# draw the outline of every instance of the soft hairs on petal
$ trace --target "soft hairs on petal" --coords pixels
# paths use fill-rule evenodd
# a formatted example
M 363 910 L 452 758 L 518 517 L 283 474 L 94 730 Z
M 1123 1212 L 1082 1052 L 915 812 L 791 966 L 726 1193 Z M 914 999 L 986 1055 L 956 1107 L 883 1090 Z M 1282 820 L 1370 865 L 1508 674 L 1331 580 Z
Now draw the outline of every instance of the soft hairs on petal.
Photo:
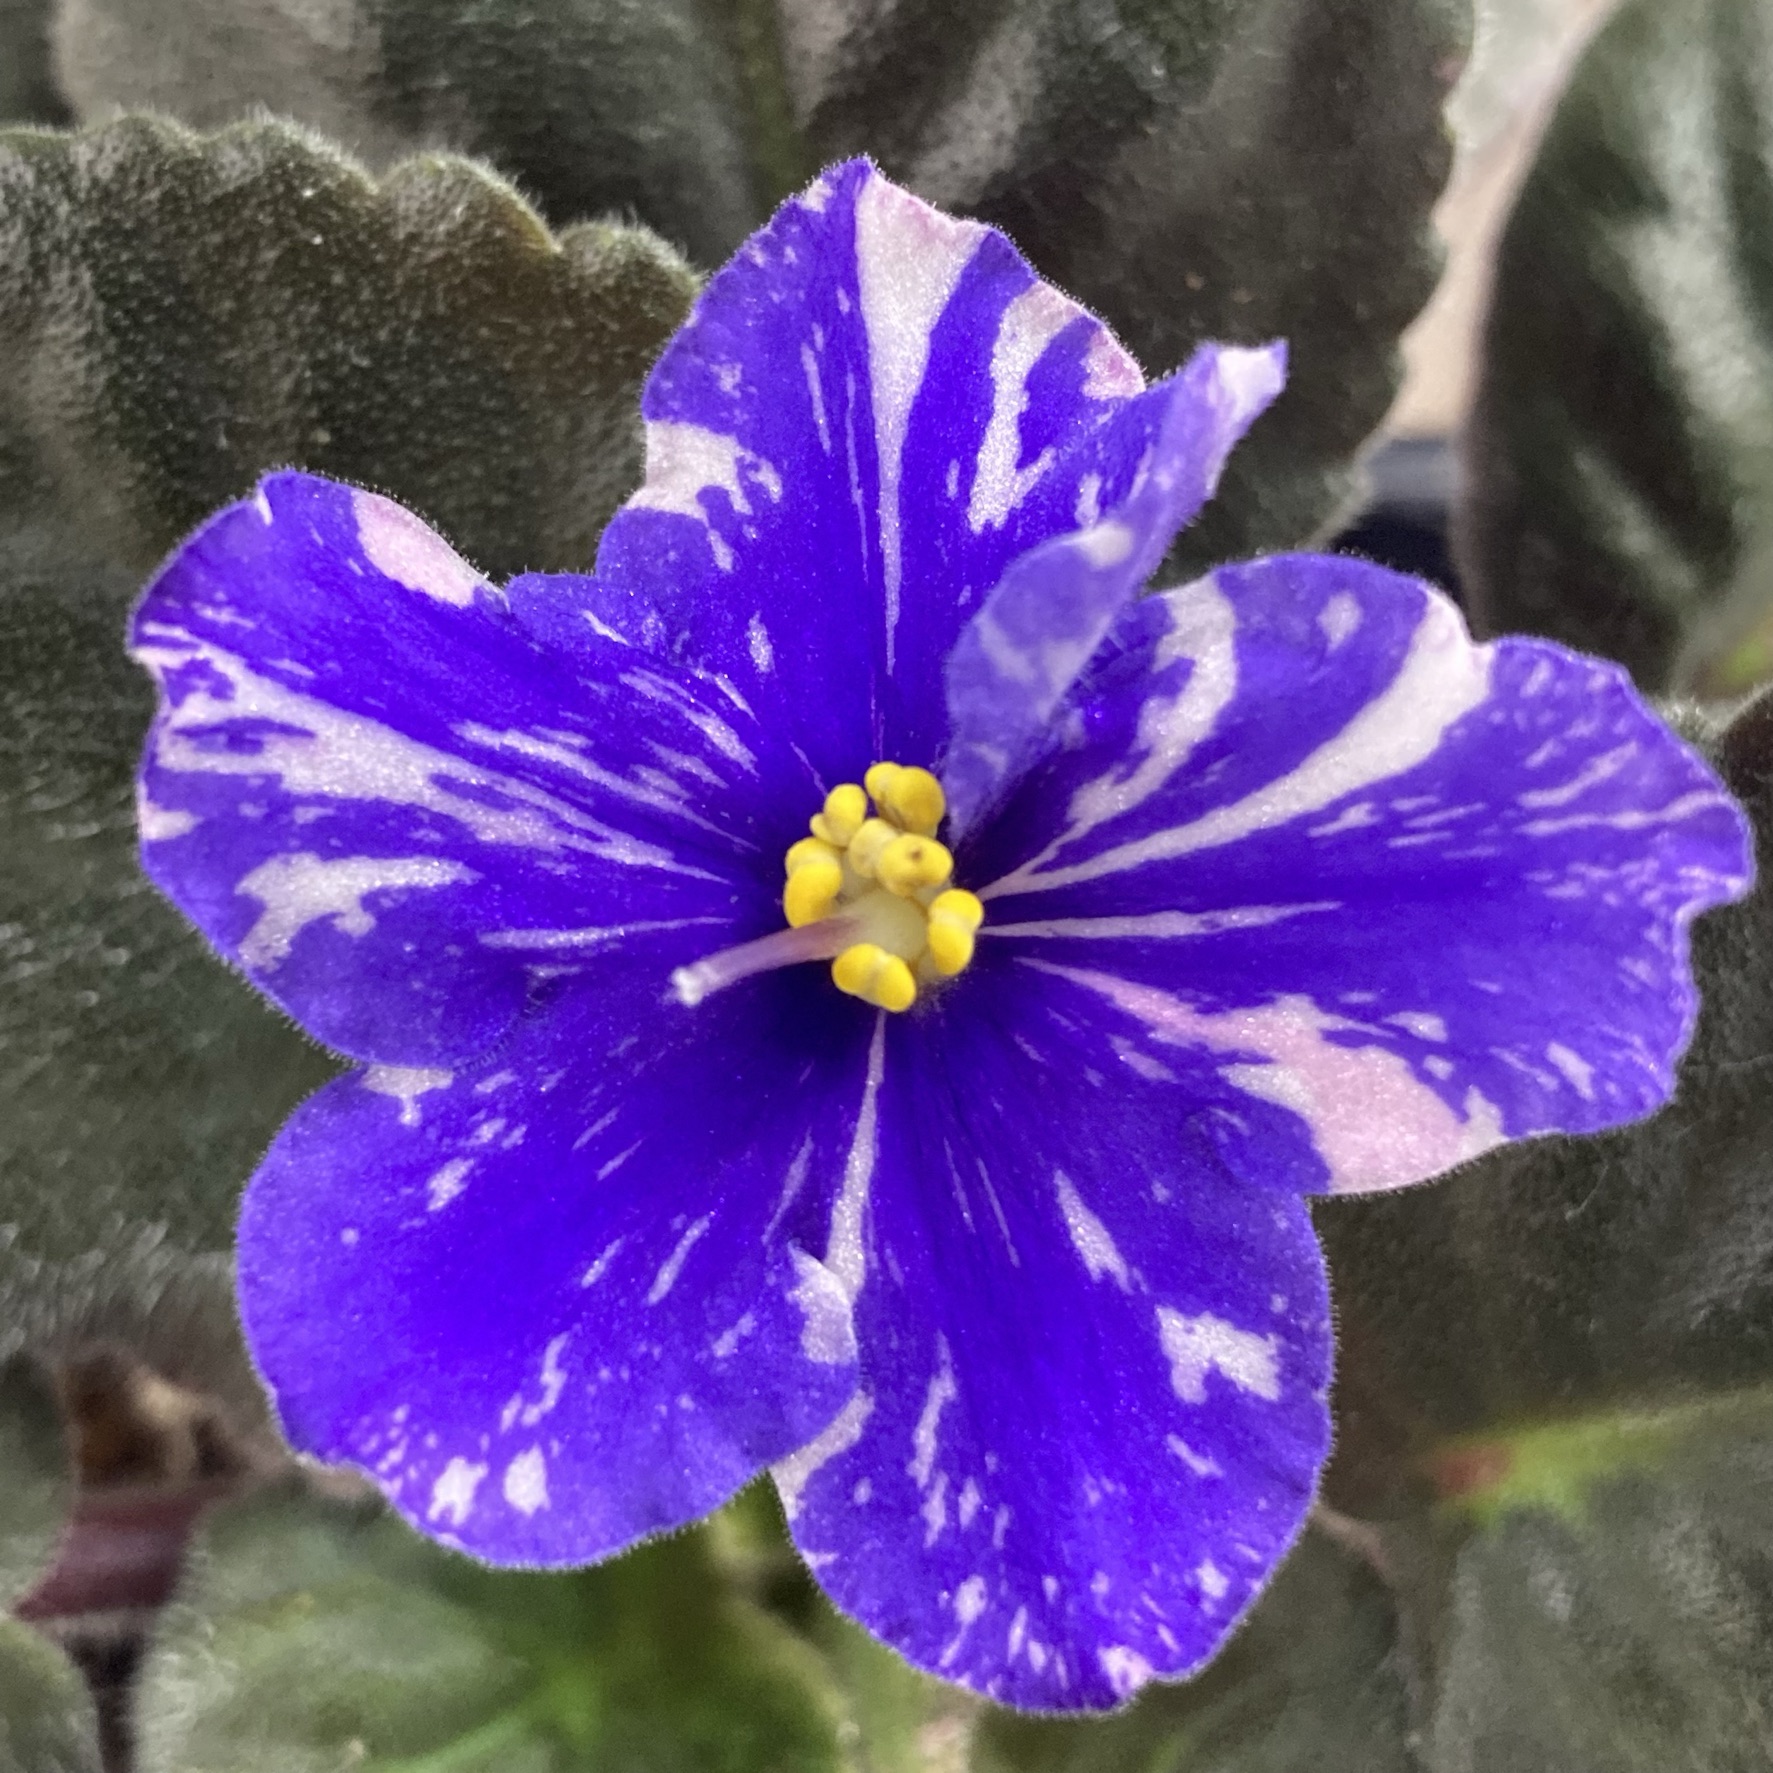
M 1153 1067 L 1179 1076 L 1214 1109 L 1229 1162 L 1254 1180 L 1349 1191 L 1400 1186 L 1438 1173 L 1509 1137 L 1599 1130 L 1640 1117 L 1665 1101 L 1696 1012 L 1685 942 L 1693 916 L 1746 890 L 1753 855 L 1744 817 L 1706 765 L 1641 704 L 1621 670 L 1534 640 L 1474 645 L 1453 606 L 1428 586 L 1356 560 L 1298 555 L 1233 567 L 1129 611 L 1076 700 L 1073 742 L 1039 768 L 970 856 L 991 912 L 984 934 L 1038 997 L 1060 977 L 1091 990 L 1119 1021 L 1125 1087 L 1139 1093 Z M 1277 1153 L 1308 1132 L 1315 1175 Z

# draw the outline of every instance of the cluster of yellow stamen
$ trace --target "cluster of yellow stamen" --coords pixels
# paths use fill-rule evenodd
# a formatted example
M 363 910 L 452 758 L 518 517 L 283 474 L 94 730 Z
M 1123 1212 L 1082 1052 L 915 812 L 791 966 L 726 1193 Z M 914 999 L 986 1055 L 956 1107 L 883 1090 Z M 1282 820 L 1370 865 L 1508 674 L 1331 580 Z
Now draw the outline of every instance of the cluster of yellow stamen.
M 830 969 L 837 988 L 887 1010 L 904 1011 L 915 1003 L 919 987 L 962 972 L 973 956 L 975 935 L 983 920 L 983 906 L 975 895 L 950 885 L 954 858 L 935 837 L 946 810 L 942 787 L 930 771 L 882 761 L 866 772 L 865 785 L 845 783 L 832 790 L 811 822 L 811 834 L 787 850 L 784 909 L 788 925 L 797 929 L 837 916 L 854 925 L 858 939 L 838 953 Z

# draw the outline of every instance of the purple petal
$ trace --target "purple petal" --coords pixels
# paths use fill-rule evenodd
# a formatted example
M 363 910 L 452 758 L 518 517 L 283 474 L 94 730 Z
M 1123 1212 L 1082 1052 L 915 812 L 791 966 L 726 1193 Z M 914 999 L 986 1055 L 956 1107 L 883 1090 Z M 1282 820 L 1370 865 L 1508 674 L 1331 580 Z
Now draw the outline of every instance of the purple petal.
M 1211 496 L 1230 451 L 1284 385 L 1285 347 L 1252 350 L 1207 345 L 1179 373 L 1129 403 L 1095 433 L 1086 452 L 1101 464 L 1097 485 L 1114 477 L 1109 466 L 1136 454 L 1140 463 L 1125 497 L 1084 526 L 1019 557 L 960 636 L 947 668 L 946 691 L 953 736 L 941 769 L 954 834 L 963 836 L 1046 740 L 1054 713 L 1104 639 L 1113 620 L 1146 583 L 1176 533 Z
M 648 433 L 647 482 L 607 529 L 585 605 L 606 626 L 727 678 L 771 727 L 781 725 L 830 776 L 857 772 L 880 755 L 931 764 L 945 735 L 941 671 L 962 625 L 1019 554 L 1079 525 L 1080 501 L 1115 507 L 1139 465 L 1146 438 L 1103 461 L 1079 446 L 1144 384 L 1138 368 L 1100 323 L 1038 278 L 1002 236 L 976 223 L 945 217 L 857 161 L 833 169 L 757 233 L 714 280 L 652 374 L 642 403 Z
M 614 944 L 677 932 L 700 952 L 774 924 L 776 859 L 818 789 L 719 688 L 592 633 L 571 661 L 539 649 L 506 611 L 504 600 L 418 520 L 380 497 L 306 475 L 277 474 L 251 500 L 223 511 L 179 550 L 146 593 L 133 621 L 132 646 L 163 692 L 141 772 L 141 825 L 147 871 L 224 954 L 316 1036 L 356 1056 L 392 1063 L 446 1063 L 483 1049 L 516 1015 L 538 978 L 595 966 Z
M 1148 1678 L 1184 1674 L 1209 1658 L 1290 1544 L 1304 1517 L 1328 1443 L 1329 1316 L 1320 1258 L 1301 1202 L 1242 1191 L 1214 1170 L 1177 1159 L 1193 1104 L 1172 1088 L 1142 1123 L 1106 1110 L 1099 1078 L 1077 1061 L 1078 1033 L 1102 1015 L 1088 991 L 1053 980 L 1030 994 L 1008 970 L 994 972 L 887 1034 L 876 1138 L 866 1157 L 866 1265 L 854 1308 L 861 1367 L 856 1391 L 829 1427 L 775 1469 L 797 1542 L 835 1602 L 921 1667 L 1010 1704 L 1047 1710 L 1115 1706 Z
M 1038 767 L 962 866 L 988 903 L 987 938 L 1041 990 L 1059 979 L 1087 988 L 1118 1017 L 1128 1067 L 1185 1073 L 1213 1099 L 1235 1091 L 1225 1161 L 1254 1179 L 1348 1191 L 1398 1186 L 1434 1174 L 1507 1138 L 1614 1127 L 1665 1101 L 1695 1013 L 1685 934 L 1693 916 L 1746 890 L 1752 861 L 1745 820 L 1708 768 L 1640 702 L 1619 669 L 1526 639 L 1474 646 L 1452 606 L 1426 586 L 1353 560 L 1293 556 L 1230 569 L 1129 611 L 1076 699 L 1068 746 Z M 1308 1134 L 1313 1161 L 1300 1172 L 1297 1132 Z
M 783 1222 L 806 1178 L 843 1170 L 867 1093 L 869 1021 L 819 979 L 794 973 L 713 999 L 693 1016 L 660 1003 L 655 982 L 636 975 L 574 988 L 546 1014 L 525 1021 L 500 1053 L 456 1072 L 374 1067 L 328 1087 L 291 1118 L 247 1191 L 239 1233 L 240 1297 L 249 1340 L 294 1445 L 320 1458 L 362 1465 L 418 1527 L 498 1563 L 586 1563 L 715 1508 L 757 1471 L 821 1431 L 854 1389 L 852 1325 L 844 1290 L 816 1250 L 799 1247 Z

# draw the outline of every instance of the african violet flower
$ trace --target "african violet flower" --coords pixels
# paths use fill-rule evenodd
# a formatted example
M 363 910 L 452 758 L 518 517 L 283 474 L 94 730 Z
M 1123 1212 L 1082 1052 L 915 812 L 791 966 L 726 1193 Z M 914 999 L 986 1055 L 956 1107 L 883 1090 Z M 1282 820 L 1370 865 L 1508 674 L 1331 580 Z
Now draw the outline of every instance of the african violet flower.
M 417 1526 L 498 1563 L 581 1564 L 700 1516 L 772 1467 L 798 1544 L 836 1602 L 919 1665 L 1023 1707 L 1104 1707 L 1210 1656 L 1299 1532 L 1329 1441 L 1330 1309 L 1304 1196 L 1411 1184 L 1513 1137 L 1616 1126 L 1660 1104 L 1693 1016 L 1685 927 L 1748 878 L 1743 820 L 1706 768 L 1639 704 L 1619 670 L 1531 640 L 1478 647 L 1434 590 L 1351 558 L 1269 558 L 1142 601 L 1136 596 L 1282 378 L 1281 351 L 1210 348 L 1152 387 L 1104 326 L 1038 279 L 998 233 L 936 213 L 856 161 L 791 201 L 712 283 L 646 387 L 646 482 L 607 528 L 592 577 L 525 575 L 496 590 L 416 519 L 379 496 L 299 473 L 278 473 L 181 547 L 143 599 L 132 639 L 164 690 L 141 776 L 146 866 L 221 951 L 313 1034 L 363 1064 L 296 1112 L 249 1186 L 239 1233 L 240 1294 L 251 1342 L 296 1446 L 366 1468 Z

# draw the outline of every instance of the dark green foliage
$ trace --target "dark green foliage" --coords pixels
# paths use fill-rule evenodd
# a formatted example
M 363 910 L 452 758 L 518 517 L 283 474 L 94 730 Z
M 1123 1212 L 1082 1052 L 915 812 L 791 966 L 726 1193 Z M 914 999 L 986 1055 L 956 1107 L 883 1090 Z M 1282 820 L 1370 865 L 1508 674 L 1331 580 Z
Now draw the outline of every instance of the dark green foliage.
M 94 1705 L 79 1671 L 55 1645 L 27 1625 L 0 1614 L 0 1773 L 99 1773 L 101 1762 Z
M 575 0 L 356 0 L 322 9 L 231 0 L 71 0 L 59 8 L 57 31 L 65 89 L 82 119 L 97 120 L 115 110 L 158 110 L 201 128 L 217 128 L 263 106 L 298 119 L 378 166 L 431 146 L 484 156 L 561 223 L 609 214 L 638 216 L 711 266 L 723 260 L 780 192 L 750 156 L 751 107 L 741 82 L 759 60 L 739 61 L 740 19 L 763 17 L 764 5 L 651 0 L 645 5 Z
M 188 529 L 272 464 L 288 462 L 391 489 L 441 525 L 489 573 L 587 563 L 604 520 L 639 477 L 637 388 L 659 347 L 684 316 L 696 284 L 671 252 L 642 231 L 590 224 L 555 239 L 509 188 L 477 167 L 446 157 L 407 161 L 376 184 L 335 150 L 289 127 L 244 127 L 207 139 L 135 119 L 81 138 L 21 133 L 0 139 L 0 295 L 2 558 L 59 569 L 106 564 L 141 575 Z
M 23 123 L 59 125 L 71 121 L 71 114 L 56 85 L 52 74 L 50 36 L 51 0 L 0 0 L 0 124 Z
M 1644 1437 L 1656 1444 L 1634 1449 L 1613 1423 L 1605 1466 L 1584 1481 L 1489 1507 L 1476 1530 L 1442 1519 L 1393 1530 L 1387 1540 L 1402 1567 L 1425 1556 L 1434 1579 L 1410 1600 L 1423 1647 L 1423 1759 L 1433 1773 L 1758 1773 L 1773 1743 L 1773 1393 L 1712 1410 L 1673 1413 Z M 1581 1431 L 1564 1424 L 1543 1450 L 1553 1468 L 1582 1446 Z
M 30 1356 L 18 1354 L 0 1360 L 0 1612 L 17 1602 L 46 1570 L 60 1535 L 71 1496 L 72 1478 L 70 1453 L 47 1368 Z
M 1592 45 L 1558 111 L 1502 241 L 1469 447 L 1470 491 L 1461 521 L 1463 570 L 1479 613 L 1493 629 L 1535 631 L 1624 660 L 1644 685 L 1733 694 L 1773 676 L 1773 95 L 1773 11 L 1759 0 L 1628 0 Z
M 503 1773 L 832 1773 L 847 1767 L 843 1701 L 815 1651 L 724 1582 L 702 1533 L 663 1540 L 596 1570 L 560 1575 L 490 1571 L 416 1536 L 377 1503 L 324 1500 L 289 1482 L 213 1515 L 179 1600 L 162 1623 L 139 1689 L 140 1764 L 145 1773 L 309 1773 L 331 1768 L 493 1770 Z
M 0 1212 L 38 1253 L 72 1255 L 128 1223 L 165 1222 L 188 1247 L 225 1246 L 240 1185 L 289 1108 L 331 1074 L 332 1064 L 223 969 L 142 878 L 134 856 L 132 779 L 152 695 L 120 649 L 124 616 L 143 579 L 181 534 L 272 466 L 288 462 L 381 487 L 427 514 L 489 572 L 585 565 L 605 518 L 639 476 L 637 390 L 653 355 L 684 315 L 696 284 L 674 255 L 643 231 L 591 224 L 553 238 L 514 194 L 480 169 L 446 158 L 407 162 L 376 184 L 333 149 L 287 127 L 241 128 L 207 140 L 135 120 L 83 137 L 0 135 L 0 787 Z
M 1388 407 L 1397 383 L 1396 337 L 1430 294 L 1439 262 L 1427 221 L 1449 165 L 1440 107 L 1470 38 L 1470 0 L 992 0 L 965 5 L 847 0 L 347 0 L 321 11 L 265 0 L 61 0 L 56 31 L 67 92 L 83 119 L 149 106 L 209 127 L 264 105 L 318 127 L 379 165 L 418 145 L 442 144 L 485 156 L 559 222 L 602 213 L 633 214 L 711 268 L 822 162 L 864 151 L 929 199 L 1003 225 L 1047 276 L 1101 311 L 1153 373 L 1171 370 L 1203 339 L 1291 340 L 1294 384 L 1233 464 L 1219 502 L 1174 562 L 1176 569 L 1302 542 L 1329 524 L 1355 487 L 1350 459 Z

